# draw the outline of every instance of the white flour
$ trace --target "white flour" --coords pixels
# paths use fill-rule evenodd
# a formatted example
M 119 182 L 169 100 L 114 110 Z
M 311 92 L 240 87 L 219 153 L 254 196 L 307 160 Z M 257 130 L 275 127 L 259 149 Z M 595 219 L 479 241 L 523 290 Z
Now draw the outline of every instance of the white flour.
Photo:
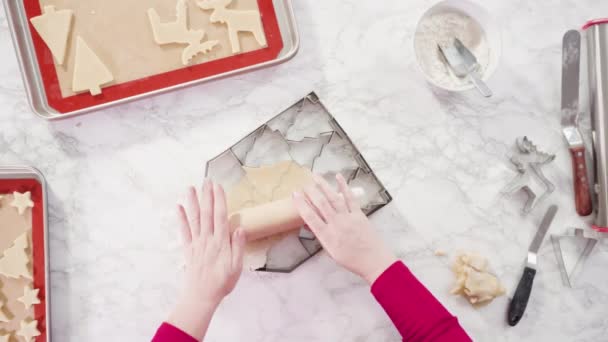
M 452 89 L 460 89 L 470 84 L 466 78 L 459 78 L 454 75 L 438 49 L 438 44 L 444 44 L 451 43 L 455 37 L 460 39 L 463 43 L 476 57 L 480 65 L 479 75 L 484 75 L 490 61 L 490 48 L 487 42 L 485 33 L 477 21 L 465 14 L 454 10 L 450 10 L 433 14 L 422 19 L 415 36 L 416 54 L 420 65 L 424 72 L 439 85 Z

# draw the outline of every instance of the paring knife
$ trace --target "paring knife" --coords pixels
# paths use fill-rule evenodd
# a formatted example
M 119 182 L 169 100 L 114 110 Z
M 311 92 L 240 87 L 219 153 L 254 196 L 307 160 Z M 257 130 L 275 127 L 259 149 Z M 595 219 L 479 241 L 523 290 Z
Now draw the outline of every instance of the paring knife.
M 593 207 L 586 162 L 586 152 L 582 136 L 578 127 L 579 109 L 580 54 L 581 48 L 581 36 L 579 32 L 575 30 L 570 30 L 563 36 L 562 80 L 562 97 L 561 101 L 562 111 L 562 131 L 568 143 L 572 160 L 576 212 L 582 216 L 587 216 L 592 213 Z
M 544 217 L 534 238 L 529 248 L 528 253 L 526 266 L 513 297 L 510 303 L 508 313 L 508 322 L 510 326 L 515 326 L 522 318 L 528 303 L 532 288 L 534 278 L 536 274 L 537 260 L 537 255 L 543 240 L 551 225 L 555 217 L 558 210 L 557 206 L 553 205 L 548 210 Z
M 467 73 L 471 81 L 484 97 L 490 97 L 493 95 L 492 92 L 482 80 L 478 74 L 480 66 L 476 58 L 472 53 L 457 37 L 454 41 L 454 45 L 459 52 L 462 56 L 464 60 L 465 65 L 467 69 Z

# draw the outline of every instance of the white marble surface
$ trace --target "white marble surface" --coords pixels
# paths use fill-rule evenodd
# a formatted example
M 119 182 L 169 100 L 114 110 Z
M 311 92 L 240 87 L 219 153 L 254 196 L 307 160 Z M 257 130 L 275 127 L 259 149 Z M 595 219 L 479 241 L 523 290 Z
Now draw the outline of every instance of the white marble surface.
M 196 87 L 77 118 L 51 123 L 38 119 L 29 110 L 3 12 L 0 16 L 0 80 L 0 164 L 30 164 L 43 170 L 50 186 L 50 227 L 53 341 L 147 341 L 170 310 L 180 286 L 178 231 L 172 209 L 187 185 L 201 181 L 205 161 L 311 90 L 315 90 L 357 144 L 396 200 L 373 217 L 374 223 L 404 261 L 457 317 L 476 341 L 605 341 L 608 337 L 608 243 L 602 241 L 575 290 L 562 286 L 551 246 L 546 240 L 540 254 L 540 270 L 526 317 L 515 329 L 507 326 L 505 319 L 508 295 L 485 307 L 474 309 L 462 299 L 447 294 L 453 280 L 448 259 L 432 256 L 436 247 L 447 251 L 472 250 L 486 255 L 511 295 L 521 274 L 524 256 L 543 212 L 541 207 L 526 218 L 519 217 L 520 200 L 500 197 L 499 190 L 513 175 L 506 158 L 516 136 L 527 135 L 558 157 L 546 172 L 559 188 L 549 201 L 562 207 L 551 233 L 563 233 L 567 227 L 587 225 L 574 213 L 569 158 L 559 128 L 561 35 L 589 18 L 608 15 L 608 2 L 595 0 L 483 1 L 502 26 L 504 54 L 497 72 L 489 83 L 497 95 L 486 101 L 473 91 L 454 96 L 428 86 L 416 67 L 411 42 L 418 17 L 435 2 L 426 0 L 334 1 L 294 1 L 303 43 L 294 60 L 278 67 Z M 249 341 L 399 341 L 396 330 L 360 280 L 340 269 L 323 253 L 289 275 L 246 274 L 214 318 L 207 342 Z

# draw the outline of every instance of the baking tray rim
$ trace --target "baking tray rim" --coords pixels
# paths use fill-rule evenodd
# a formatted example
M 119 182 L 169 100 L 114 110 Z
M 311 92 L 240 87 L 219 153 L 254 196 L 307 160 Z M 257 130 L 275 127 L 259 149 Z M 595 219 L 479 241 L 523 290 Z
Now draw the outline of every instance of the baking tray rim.
M 35 55 L 29 26 L 23 22 L 27 20 L 24 13 L 22 0 L 3 0 L 3 4 L 22 79 L 30 108 L 34 114 L 43 119 L 51 121 L 65 119 L 97 111 L 115 106 L 178 90 L 184 88 L 273 66 L 283 63 L 293 58 L 300 49 L 300 38 L 294 11 L 292 0 L 273 0 L 274 5 L 284 46 L 283 49 L 275 59 L 211 76 L 140 94 L 118 100 L 65 113 L 58 113 L 48 105 L 42 83 L 38 61 Z M 283 11 L 278 11 L 277 4 L 283 4 Z
M 0 166 L 0 179 L 9 179 L 9 177 L 27 177 L 35 179 L 41 184 L 43 199 L 43 223 L 44 227 L 43 231 L 45 240 L 44 244 L 45 270 L 45 305 L 46 339 L 47 342 L 51 342 L 52 328 L 50 311 L 50 307 L 52 298 L 51 292 L 50 265 L 49 237 L 48 232 L 48 206 L 47 187 L 46 180 L 42 172 L 35 168 L 30 166 L 14 165 L 8 166 Z

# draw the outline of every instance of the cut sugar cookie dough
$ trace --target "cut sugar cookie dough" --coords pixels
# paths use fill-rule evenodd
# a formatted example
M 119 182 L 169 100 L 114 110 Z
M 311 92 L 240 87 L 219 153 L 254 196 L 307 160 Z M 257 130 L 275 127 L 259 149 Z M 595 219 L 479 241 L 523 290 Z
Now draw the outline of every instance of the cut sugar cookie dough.
M 233 54 L 241 52 L 241 47 L 238 36 L 239 32 L 251 32 L 254 36 L 259 45 L 263 47 L 267 46 L 267 42 L 263 27 L 259 10 L 235 10 L 227 8 L 233 0 L 198 0 L 197 5 L 204 10 L 213 10 L 210 19 L 212 23 L 219 23 L 226 24 L 228 28 L 229 40 L 230 40 Z
M 174 43 L 181 44 L 189 44 L 182 52 L 182 64 L 187 65 L 199 53 L 205 54 L 212 50 L 220 42 L 216 40 L 202 42 L 206 34 L 204 30 L 193 30 L 189 29 L 188 20 L 188 6 L 186 0 L 178 0 L 176 9 L 177 15 L 177 20 L 173 22 L 162 23 L 159 15 L 154 8 L 148 9 L 148 16 L 152 29 L 155 42 L 160 45 L 170 44 Z
M 44 6 L 44 14 L 43 14 L 30 20 L 32 24 L 50 50 L 58 64 L 63 65 L 65 61 L 66 52 L 72 25 L 74 11 L 65 9 L 56 11 L 54 6 Z
M 453 271 L 456 277 L 456 285 L 450 293 L 464 296 L 472 304 L 478 304 L 490 301 L 497 297 L 505 294 L 505 290 L 496 277 L 488 272 L 488 263 L 486 259 L 478 255 L 471 253 L 465 253 L 458 256 L 453 266 Z
M 29 342 L 33 341 L 33 338 L 40 335 L 40 331 L 37 328 L 38 321 L 34 320 L 29 322 L 22 321 L 20 325 L 20 329 L 17 331 L 17 335 L 22 336 L 25 341 Z
M 38 297 L 39 289 L 34 289 L 33 290 L 31 286 L 26 286 L 24 289 L 24 293 L 22 297 L 18 298 L 18 302 L 19 301 L 24 304 L 26 310 L 30 308 L 32 306 L 36 304 L 40 304 L 40 301 Z
M 19 215 L 23 215 L 27 208 L 32 208 L 34 207 L 34 203 L 31 199 L 31 194 L 29 191 L 24 193 L 14 192 L 13 194 L 14 198 L 10 205 L 18 209 Z
M 27 233 L 24 233 L 14 241 L 13 246 L 6 250 L 0 259 L 0 274 L 10 278 L 17 279 L 21 277 L 32 280 L 32 277 L 28 267 L 29 261 L 29 257 L 26 251 L 28 244 L 28 238 Z
M 82 37 L 78 36 L 76 44 L 76 62 L 75 62 L 73 78 L 72 89 L 75 93 L 89 91 L 93 96 L 102 94 L 101 87 L 115 80 L 111 72 L 87 44 Z
M 9 318 L 4 311 L 3 305 L 4 307 L 4 302 L 0 301 L 0 322 L 9 322 L 10 320 Z M 1 342 L 1 338 L 0 341 Z
M 226 194 L 229 216 L 244 208 L 250 208 L 274 201 L 287 198 L 295 191 L 299 191 L 306 185 L 312 183 L 312 175 L 310 171 L 300 166 L 296 162 L 288 161 L 265 167 L 257 168 L 242 167 L 246 175 L 228 190 Z M 244 268 L 251 270 L 256 270 L 262 268 L 266 265 L 268 252 L 274 245 L 285 237 L 285 233 L 254 241 L 248 241 L 245 249 Z M 273 216 L 276 213 L 268 213 Z

